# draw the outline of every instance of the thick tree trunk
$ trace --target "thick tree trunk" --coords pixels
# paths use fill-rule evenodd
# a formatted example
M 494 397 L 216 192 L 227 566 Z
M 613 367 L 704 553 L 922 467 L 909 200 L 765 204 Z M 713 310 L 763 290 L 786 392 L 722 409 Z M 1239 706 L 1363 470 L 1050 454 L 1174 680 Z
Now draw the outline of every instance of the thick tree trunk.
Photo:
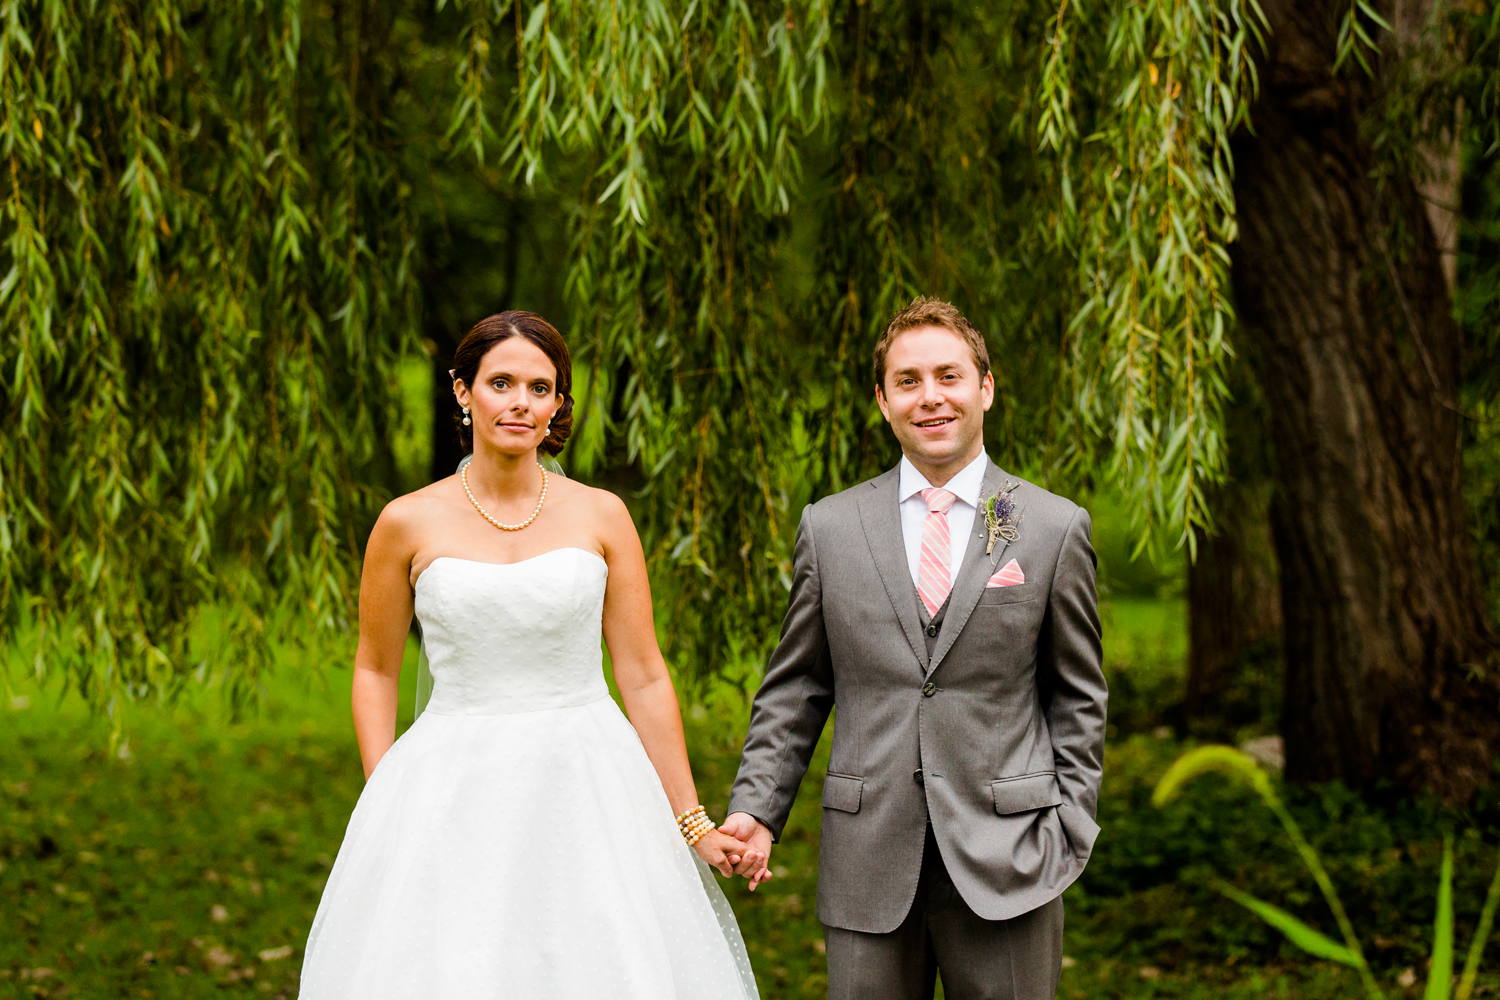
M 1282 677 L 1281 647 L 1283 625 L 1276 558 L 1270 527 L 1271 468 L 1266 428 L 1269 415 L 1263 397 L 1243 363 L 1231 370 L 1229 387 L 1233 400 L 1225 415 L 1225 445 L 1228 456 L 1228 480 L 1208 495 L 1215 533 L 1198 532 L 1196 557 L 1188 567 L 1189 646 L 1185 709 L 1189 731 L 1202 738 L 1233 740 L 1246 725 L 1266 730 L 1279 722 Z
M 1413 179 L 1374 177 L 1375 154 L 1360 133 L 1360 117 L 1378 98 L 1381 68 L 1373 81 L 1357 68 L 1332 76 L 1338 19 L 1348 4 L 1331 0 L 1272 0 L 1263 4 L 1272 28 L 1251 133 L 1237 140 L 1235 185 L 1241 234 L 1233 254 L 1233 282 L 1251 365 L 1270 406 L 1275 490 L 1272 513 L 1285 623 L 1286 682 L 1283 715 L 1288 777 L 1365 785 L 1382 778 L 1459 801 L 1491 779 L 1491 763 L 1500 749 L 1496 641 L 1483 604 L 1460 489 L 1456 401 L 1463 343 L 1452 313 L 1438 243 Z
M 1281 682 L 1282 615 L 1275 554 L 1273 550 L 1268 513 L 1269 490 L 1258 484 L 1233 484 L 1218 494 L 1214 502 L 1215 534 L 1199 534 L 1197 556 L 1188 569 L 1189 649 L 1185 707 L 1189 728 L 1201 738 L 1232 739 L 1242 727 L 1272 724 L 1276 717 L 1281 692 L 1272 688 Z

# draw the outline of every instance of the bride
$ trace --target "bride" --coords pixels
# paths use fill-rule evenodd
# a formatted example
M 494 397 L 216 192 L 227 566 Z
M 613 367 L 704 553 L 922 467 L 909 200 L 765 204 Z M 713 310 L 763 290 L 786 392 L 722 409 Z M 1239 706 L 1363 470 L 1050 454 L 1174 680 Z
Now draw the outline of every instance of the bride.
M 536 455 L 561 451 L 572 424 L 571 365 L 566 345 L 554 327 L 535 314 L 515 310 L 485 319 L 466 335 L 455 354 L 454 390 L 464 414 L 460 433 L 474 458 L 460 473 L 388 504 L 371 533 L 364 561 L 351 709 L 367 783 L 351 819 L 309 935 L 301 979 L 302 1000 L 513 997 L 744 1000 L 757 996 L 740 932 L 708 867 L 770 875 L 747 845 L 714 828 L 698 805 L 673 686 L 657 646 L 643 550 L 626 507 L 615 495 L 546 473 Z M 399 671 L 413 612 L 421 623 L 435 686 L 426 711 L 395 740 Z M 602 672 L 601 632 L 629 722 L 611 699 Z

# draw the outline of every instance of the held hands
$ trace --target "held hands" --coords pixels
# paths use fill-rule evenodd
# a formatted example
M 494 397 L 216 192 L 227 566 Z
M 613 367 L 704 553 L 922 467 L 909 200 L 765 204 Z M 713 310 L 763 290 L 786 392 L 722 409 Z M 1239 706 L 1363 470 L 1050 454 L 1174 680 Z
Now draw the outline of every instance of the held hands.
M 742 844 L 747 848 L 733 865 L 733 873 L 746 876 L 749 880 L 749 888 L 753 892 L 760 883 L 770 879 L 773 875 L 768 866 L 772 840 L 771 831 L 753 817 L 745 813 L 735 813 L 728 816 L 717 832 Z
M 705 862 L 727 877 L 738 873 L 749 878 L 751 890 L 772 876 L 767 866 L 772 837 L 769 830 L 748 814 L 738 813 L 728 817 L 723 826 L 715 829 L 702 806 L 698 805 L 677 817 L 678 828 L 687 842 Z
M 716 869 L 725 877 L 731 877 L 737 866 L 744 865 L 754 854 L 747 852 L 747 844 L 716 829 L 701 803 L 677 816 L 678 828 L 687 844 L 695 850 L 704 861 Z
M 748 860 L 756 856 L 746 843 L 719 830 L 711 830 L 699 838 L 692 847 L 703 860 L 726 877 L 732 877 L 738 866 L 746 864 Z

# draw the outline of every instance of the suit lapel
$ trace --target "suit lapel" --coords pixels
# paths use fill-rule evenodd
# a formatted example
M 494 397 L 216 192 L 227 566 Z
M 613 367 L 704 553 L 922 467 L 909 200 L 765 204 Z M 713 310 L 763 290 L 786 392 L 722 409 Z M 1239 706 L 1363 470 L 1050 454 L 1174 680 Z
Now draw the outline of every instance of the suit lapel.
M 935 671 L 965 625 L 1009 543 L 1002 537 L 997 539 L 994 549 L 988 555 L 984 552 L 988 537 L 983 511 L 976 512 L 964 559 L 950 597 L 948 609 L 941 628 L 941 635 L 928 668 L 929 674 Z M 986 472 L 980 494 L 981 501 L 1005 487 L 1005 474 L 992 461 L 986 460 Z
M 884 588 L 920 666 L 925 670 L 927 659 L 925 642 L 921 633 L 900 517 L 898 497 L 899 469 L 894 469 L 870 482 L 871 489 L 863 490 L 858 505 L 863 529 Z

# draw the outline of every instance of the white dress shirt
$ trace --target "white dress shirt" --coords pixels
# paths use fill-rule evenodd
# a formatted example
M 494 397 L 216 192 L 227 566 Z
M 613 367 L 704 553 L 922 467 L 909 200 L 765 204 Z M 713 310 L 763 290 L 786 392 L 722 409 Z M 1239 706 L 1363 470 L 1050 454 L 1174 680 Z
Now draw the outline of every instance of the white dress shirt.
M 947 513 L 950 539 L 950 588 L 956 581 L 967 549 L 977 510 L 986 467 L 987 454 L 982 452 L 942 487 L 957 498 Z M 914 586 L 918 584 L 923 528 L 929 509 L 921 494 L 922 490 L 931 488 L 931 484 L 903 454 L 899 468 L 898 496 L 903 536 L 909 568 Z

